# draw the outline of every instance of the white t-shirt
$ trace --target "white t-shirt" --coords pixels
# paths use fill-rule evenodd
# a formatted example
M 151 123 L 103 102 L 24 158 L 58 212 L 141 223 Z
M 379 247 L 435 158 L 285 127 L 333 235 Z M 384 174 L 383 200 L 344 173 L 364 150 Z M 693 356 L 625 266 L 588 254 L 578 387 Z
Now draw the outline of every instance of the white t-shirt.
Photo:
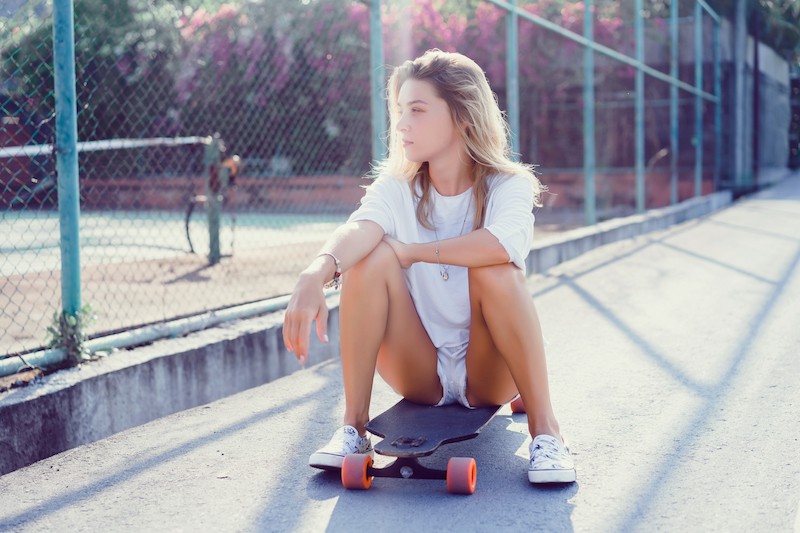
M 349 218 L 348 222 L 370 220 L 380 225 L 386 234 L 404 243 L 425 243 L 444 240 L 458 236 L 463 224 L 462 235 L 471 232 L 474 218 L 474 201 L 472 188 L 456 196 L 442 196 L 431 186 L 433 206 L 432 216 L 436 234 L 418 223 L 416 216 L 416 201 L 407 181 L 383 176 L 374 180 L 367 189 L 360 206 Z M 462 346 L 469 341 L 470 309 L 467 267 L 448 265 L 448 281 L 443 281 L 437 263 L 417 262 L 404 271 L 406 282 L 422 323 L 436 348 Z M 534 194 L 530 182 L 524 177 L 504 174 L 489 177 L 489 191 L 484 228 L 494 235 L 507 252 L 512 262 L 525 273 L 526 269 L 525 260 L 532 246 L 534 220 L 533 209 Z

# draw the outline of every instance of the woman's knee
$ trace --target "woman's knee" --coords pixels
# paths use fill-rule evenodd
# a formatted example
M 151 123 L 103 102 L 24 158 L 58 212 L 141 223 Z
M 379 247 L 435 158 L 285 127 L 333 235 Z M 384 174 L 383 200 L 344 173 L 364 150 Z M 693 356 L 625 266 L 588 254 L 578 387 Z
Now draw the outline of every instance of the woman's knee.
M 476 286 L 480 288 L 488 288 L 507 287 L 515 284 L 524 283 L 525 279 L 522 271 L 511 262 L 501 264 L 472 268 L 468 269 L 468 276 L 470 287 Z
M 365 275 L 370 276 L 373 280 L 376 273 L 386 273 L 390 267 L 399 266 L 399 262 L 391 246 L 384 242 L 380 242 L 375 248 L 360 261 L 351 267 L 344 275 L 346 279 L 353 276 L 361 276 Z

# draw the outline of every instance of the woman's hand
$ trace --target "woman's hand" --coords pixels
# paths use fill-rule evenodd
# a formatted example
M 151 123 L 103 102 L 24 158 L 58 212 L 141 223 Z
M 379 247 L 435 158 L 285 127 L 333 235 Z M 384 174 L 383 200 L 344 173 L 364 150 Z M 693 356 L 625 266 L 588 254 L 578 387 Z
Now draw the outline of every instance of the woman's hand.
M 411 245 L 399 241 L 385 234 L 382 240 L 388 244 L 394 251 L 400 263 L 402 268 L 406 269 L 416 262 L 412 255 Z
M 313 275 L 301 274 L 290 298 L 284 318 L 283 337 L 285 345 L 290 352 L 294 352 L 300 364 L 304 366 L 307 361 L 312 321 L 316 321 L 316 332 L 319 339 L 324 343 L 328 343 L 327 330 L 328 309 L 322 287 L 323 281 L 317 276 Z

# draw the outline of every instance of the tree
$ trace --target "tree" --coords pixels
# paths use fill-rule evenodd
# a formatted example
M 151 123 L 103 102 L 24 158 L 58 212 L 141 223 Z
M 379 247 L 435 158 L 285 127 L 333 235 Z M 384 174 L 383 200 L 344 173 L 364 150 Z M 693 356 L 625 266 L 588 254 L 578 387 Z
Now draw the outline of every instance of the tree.
M 750 33 L 755 30 L 754 24 L 759 24 L 759 33 L 762 41 L 791 63 L 800 64 L 800 2 L 796 0 L 747 0 L 749 28 Z M 722 16 L 732 19 L 736 0 L 709 0 L 709 5 Z

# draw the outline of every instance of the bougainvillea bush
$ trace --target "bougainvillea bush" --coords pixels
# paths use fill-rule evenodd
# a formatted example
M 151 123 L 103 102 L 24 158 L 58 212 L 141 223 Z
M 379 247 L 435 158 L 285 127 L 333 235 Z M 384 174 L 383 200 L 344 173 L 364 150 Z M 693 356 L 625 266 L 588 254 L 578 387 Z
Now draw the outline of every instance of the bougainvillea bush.
M 160 0 L 75 0 L 80 140 L 107 138 L 221 134 L 229 149 L 248 159 L 251 174 L 364 173 L 371 158 L 369 55 L 369 8 L 366 2 L 351 0 L 272 0 L 261 2 L 201 2 L 190 8 L 179 2 Z M 521 150 L 524 158 L 554 166 L 581 166 L 582 47 L 520 18 L 519 35 Z M 504 108 L 506 85 L 506 19 L 504 11 L 487 2 L 450 0 L 383 1 L 383 41 L 386 70 L 433 47 L 465 53 L 483 67 Z M 42 71 L 52 76 L 49 54 L 31 54 L 23 68 L 9 62 L 48 34 L 50 27 L 45 25 L 3 42 L 4 73 L 13 73 L 16 90 L 36 100 L 53 99 L 47 82 L 41 83 Z M 519 2 L 524 9 L 577 33 L 583 32 L 583 3 L 563 0 Z M 625 32 L 617 1 L 602 4 L 595 15 L 595 38 L 602 44 L 622 50 L 629 46 L 629 32 Z M 630 85 L 634 73 L 615 66 L 596 72 L 608 87 Z

